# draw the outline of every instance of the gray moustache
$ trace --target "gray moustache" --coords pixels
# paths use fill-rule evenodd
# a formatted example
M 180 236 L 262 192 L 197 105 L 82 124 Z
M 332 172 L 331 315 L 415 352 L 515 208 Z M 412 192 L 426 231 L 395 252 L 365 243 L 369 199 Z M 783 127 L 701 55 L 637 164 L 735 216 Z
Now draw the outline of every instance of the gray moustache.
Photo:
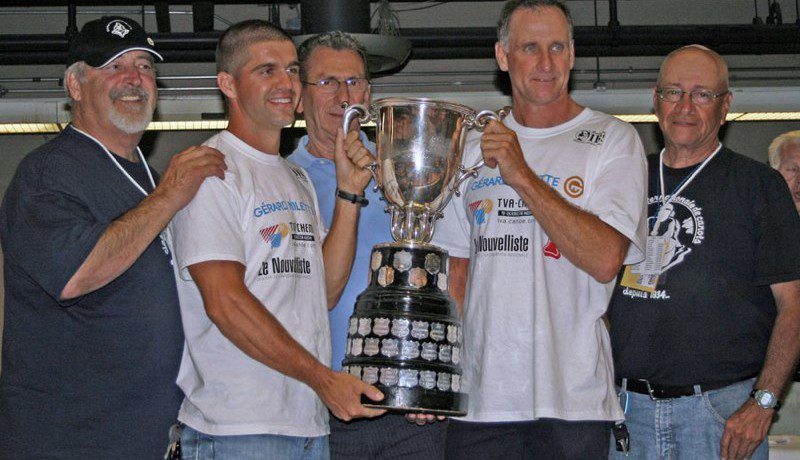
M 115 89 L 110 92 L 110 99 L 115 100 L 120 99 L 124 97 L 134 96 L 139 98 L 145 102 L 149 102 L 149 94 L 144 90 L 140 88 L 131 88 L 127 89 Z

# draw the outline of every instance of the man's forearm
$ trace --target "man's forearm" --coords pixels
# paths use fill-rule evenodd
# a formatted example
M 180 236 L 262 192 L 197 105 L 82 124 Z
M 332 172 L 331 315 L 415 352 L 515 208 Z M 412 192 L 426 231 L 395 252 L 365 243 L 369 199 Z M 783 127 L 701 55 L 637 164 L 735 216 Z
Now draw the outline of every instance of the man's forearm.
M 157 193 L 154 193 L 147 197 L 137 206 L 110 223 L 82 264 L 66 284 L 61 293 L 61 299 L 71 299 L 97 290 L 115 279 L 127 270 L 140 256 L 165 227 L 177 211 L 176 206 L 168 198 Z
M 778 310 L 767 351 L 764 366 L 756 384 L 756 388 L 769 390 L 779 396 L 782 389 L 790 377 L 796 366 L 800 355 L 800 280 L 773 285 L 772 288 Z
M 568 202 L 529 169 L 523 183 L 514 187 L 550 239 L 567 259 L 599 281 L 606 282 L 614 279 L 625 258 L 630 241 L 626 237 L 596 216 L 577 207 Z
M 460 316 L 463 317 L 464 300 L 469 267 L 469 258 L 449 257 L 449 292 L 451 296 L 456 302 L 458 306 Z
M 295 340 L 283 326 L 246 287 L 243 281 L 244 267 L 236 262 L 220 261 L 211 261 L 190 266 L 189 271 L 201 293 L 207 314 L 223 335 L 248 356 L 281 373 L 303 382 L 313 387 L 315 383 L 321 381 L 327 369 L 313 356 Z
M 337 198 L 331 227 L 323 245 L 323 254 L 328 308 L 331 309 L 335 307 L 348 281 L 354 260 L 357 237 L 358 222 L 360 214 L 360 205 L 348 202 Z

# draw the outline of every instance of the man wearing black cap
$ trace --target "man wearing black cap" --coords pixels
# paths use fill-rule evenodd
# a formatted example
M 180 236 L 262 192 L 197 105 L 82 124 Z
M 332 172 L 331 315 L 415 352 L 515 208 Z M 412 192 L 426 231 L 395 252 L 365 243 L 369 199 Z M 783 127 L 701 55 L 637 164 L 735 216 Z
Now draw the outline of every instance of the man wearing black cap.
M 64 82 L 72 105 L 72 124 L 54 139 L 29 154 L 21 163 L 0 207 L 0 232 L 5 260 L 5 328 L 0 389 L 0 458 L 158 458 L 167 447 L 166 431 L 175 418 L 182 397 L 174 382 L 179 364 L 183 340 L 167 235 L 161 234 L 172 216 L 191 199 L 202 181 L 209 176 L 224 176 L 224 156 L 210 147 L 192 147 L 174 156 L 159 183 L 137 146 L 155 107 L 156 89 L 153 56 L 162 59 L 140 25 L 124 17 L 107 17 L 87 23 L 71 44 Z

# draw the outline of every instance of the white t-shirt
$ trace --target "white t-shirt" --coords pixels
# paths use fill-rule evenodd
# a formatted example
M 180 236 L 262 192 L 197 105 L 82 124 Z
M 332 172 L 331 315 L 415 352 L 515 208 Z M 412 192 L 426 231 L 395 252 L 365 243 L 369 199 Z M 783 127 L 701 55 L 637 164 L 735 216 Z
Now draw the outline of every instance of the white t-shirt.
M 515 190 L 504 184 L 498 169 L 483 168 L 476 177 L 461 185 L 462 196 L 453 198 L 435 231 L 433 243 L 446 248 L 452 256 L 470 259 L 464 314 L 463 386 L 469 397 L 469 413 L 464 420 L 485 422 L 524 421 L 547 417 L 568 420 L 620 420 L 624 418 L 614 393 L 612 360 L 608 334 L 601 317 L 605 313 L 614 282 L 602 284 L 568 261 L 554 246 Z M 628 124 L 587 108 L 571 121 L 548 129 L 525 128 L 510 115 L 503 122 L 516 132 L 528 165 L 569 202 L 595 215 L 633 241 L 625 263 L 641 261 L 646 235 L 646 166 L 642 145 L 636 131 Z M 468 138 L 463 163 L 473 165 L 481 154 L 478 135 Z
M 301 345 L 326 366 L 330 361 L 330 344 L 321 243 L 325 235 L 312 185 L 304 170 L 278 156 L 257 151 L 226 130 L 204 143 L 223 152 L 228 167 L 224 181 L 213 177 L 205 180 L 192 202 L 176 215 L 171 225 L 175 244 L 175 255 L 179 270 L 178 289 L 186 341 L 177 383 L 186 395 L 177 419 L 197 430 L 213 435 L 273 434 L 308 437 L 328 435 L 328 411 L 311 388 L 250 358 L 225 337 L 207 316 L 199 291 L 187 272 L 187 266 L 210 260 L 235 261 L 245 265 L 245 285 Z

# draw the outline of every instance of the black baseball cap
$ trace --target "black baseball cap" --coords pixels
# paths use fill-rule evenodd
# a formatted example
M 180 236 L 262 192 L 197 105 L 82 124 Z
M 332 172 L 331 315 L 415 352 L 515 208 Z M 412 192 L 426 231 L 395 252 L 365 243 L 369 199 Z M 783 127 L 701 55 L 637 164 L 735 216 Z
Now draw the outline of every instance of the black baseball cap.
M 84 61 L 89 65 L 96 68 L 103 67 L 124 53 L 134 50 L 142 50 L 150 53 L 163 62 L 163 58 L 154 48 L 155 44 L 145 31 L 136 21 L 120 16 L 106 16 L 99 19 L 87 22 L 70 43 L 68 54 L 67 66 L 79 61 Z

